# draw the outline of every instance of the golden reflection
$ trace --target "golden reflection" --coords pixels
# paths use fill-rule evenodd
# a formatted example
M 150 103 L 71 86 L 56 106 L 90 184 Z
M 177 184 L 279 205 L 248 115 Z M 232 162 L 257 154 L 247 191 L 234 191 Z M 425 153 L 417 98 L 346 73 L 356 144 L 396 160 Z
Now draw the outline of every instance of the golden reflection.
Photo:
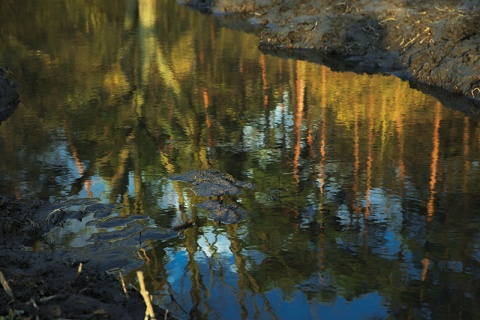
M 398 151 L 399 156 L 398 163 L 398 175 L 401 188 L 401 195 L 403 199 L 406 193 L 405 182 L 405 175 L 406 169 L 404 159 L 404 130 L 403 117 L 399 114 L 396 118 L 396 123 L 397 141 L 399 152 Z M 398 101 L 395 102 L 398 103 Z
M 124 72 L 121 67 L 120 63 L 117 61 L 105 75 L 104 78 L 104 87 L 108 92 L 112 92 L 114 96 L 119 96 L 127 93 L 130 89 L 130 84 Z
M 212 137 L 212 127 L 211 129 L 212 124 L 210 118 L 210 116 L 208 110 L 210 104 L 209 99 L 209 94 L 207 88 L 203 88 L 203 97 L 205 112 L 205 122 L 207 129 L 207 134 L 208 146 L 212 149 L 215 145 L 214 137 Z
M 368 132 L 367 153 L 368 151 L 367 157 L 366 180 L 366 192 L 365 196 L 366 200 L 364 215 L 365 221 L 369 217 L 370 213 L 370 195 L 372 187 L 372 168 L 374 160 L 373 155 L 374 133 L 374 108 L 373 93 L 369 93 L 368 110 L 368 119 L 367 117 L 368 124 Z
M 354 214 L 360 214 L 362 210 L 358 203 L 359 199 L 356 198 L 360 196 L 359 191 L 360 177 L 359 178 L 360 163 L 360 152 L 359 154 L 360 147 L 359 124 L 359 108 L 358 103 L 356 97 L 354 97 L 353 102 L 354 125 L 353 140 L 353 155 L 354 159 L 353 170 L 353 185 L 352 189 L 353 193 L 352 206 Z
M 293 172 L 297 187 L 300 181 L 299 174 L 299 164 L 301 148 L 302 138 L 301 132 L 303 123 L 304 99 L 305 84 L 304 81 L 304 68 L 305 62 L 297 61 L 295 65 L 295 94 L 296 98 L 294 123 L 295 121 L 294 130 L 294 140 L 295 138 L 293 161 Z
M 429 189 L 429 193 L 430 195 L 427 204 L 427 218 L 426 218 L 428 222 L 432 221 L 434 213 L 435 207 L 434 200 L 435 202 L 435 189 L 437 182 L 437 175 L 439 155 L 440 140 L 439 134 L 441 118 L 441 104 L 437 103 L 435 106 L 435 116 L 434 121 L 432 142 L 433 148 L 431 154 L 430 174 Z
M 320 156 L 320 161 L 319 184 L 320 192 L 321 196 L 323 194 L 323 190 L 325 183 L 325 176 L 326 154 L 326 128 L 327 124 L 326 111 L 326 106 L 322 104 L 321 119 L 322 119 L 320 131 L 320 150 L 319 148 Z
M 318 181 L 319 185 L 319 191 L 320 199 L 319 203 L 320 223 L 321 227 L 325 226 L 324 225 L 323 207 L 324 195 L 324 188 L 326 181 L 325 172 L 325 168 L 327 163 L 326 152 L 327 136 L 326 138 L 327 130 L 327 122 L 326 109 L 327 107 L 324 102 L 325 100 L 325 91 L 327 79 L 326 76 L 326 67 L 322 67 L 321 70 L 321 81 L 322 79 L 320 95 L 321 93 L 321 116 L 320 139 L 320 145 L 319 149 L 320 157 L 320 164 Z
M 421 277 L 422 281 L 425 281 L 426 279 L 429 263 L 429 259 L 425 258 L 421 260 L 423 268 L 422 269 L 422 273 Z
M 127 162 L 130 158 L 130 147 L 128 143 L 132 141 L 133 137 L 132 135 L 126 139 L 128 144 L 122 147 L 118 155 L 118 164 L 114 170 L 114 174 L 107 180 L 110 182 L 112 191 L 110 199 L 111 203 L 116 203 L 116 194 L 121 194 L 120 190 L 123 189 L 123 184 L 122 180 L 125 176 L 127 171 Z
M 471 166 L 470 155 L 470 122 L 468 117 L 465 117 L 463 123 L 463 135 L 462 139 L 463 149 L 464 169 L 466 174 L 468 174 L 470 170 Z M 467 179 L 464 179 L 465 182 L 463 187 L 467 189 L 467 187 L 466 183 Z
M 71 150 L 72 156 L 74 160 L 76 166 L 78 170 L 78 172 L 81 176 L 82 181 L 84 181 L 84 188 L 87 192 L 88 199 L 89 198 L 93 198 L 93 193 L 91 189 L 91 181 L 88 177 L 90 173 L 86 173 L 86 171 L 83 164 L 82 163 L 76 147 L 75 146 L 73 136 L 66 120 L 62 123 L 64 123 L 64 127 L 67 135 L 69 146 Z M 71 190 L 75 192 L 80 192 L 77 190 Z
M 266 68 L 265 55 L 261 54 L 260 57 L 261 74 L 262 84 L 262 88 L 264 96 L 263 100 L 263 104 L 265 108 L 268 104 L 268 94 L 266 94 L 266 90 L 268 89 L 267 77 L 266 76 L 267 72 Z

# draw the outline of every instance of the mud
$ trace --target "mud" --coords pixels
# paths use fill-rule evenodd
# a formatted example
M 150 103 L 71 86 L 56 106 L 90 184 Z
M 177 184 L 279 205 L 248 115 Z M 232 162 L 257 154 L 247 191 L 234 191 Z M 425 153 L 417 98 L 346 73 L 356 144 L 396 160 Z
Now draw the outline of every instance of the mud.
M 55 245 L 46 235 L 54 229 L 72 219 L 80 220 L 87 215 L 89 210 L 78 210 L 60 211 L 58 206 L 64 207 L 64 204 L 54 204 L 38 200 L 23 201 L 10 197 L 0 196 L 0 318 L 13 319 L 52 319 L 56 318 L 79 319 L 143 319 L 147 307 L 137 287 L 129 287 L 124 291 L 119 277 L 105 272 L 109 266 L 104 258 L 96 259 L 93 254 L 82 256 L 80 252 Z M 153 306 L 157 319 L 165 319 L 165 311 Z M 97 205 L 96 210 L 100 216 L 111 211 L 108 207 L 102 209 Z M 33 250 L 40 246 L 43 250 Z M 172 318 L 167 314 L 168 320 Z
M 448 1 L 375 0 L 258 0 L 254 1 L 242 0 L 184 0 L 179 3 L 221 16 L 226 13 L 240 13 L 251 25 L 259 28 L 259 43 L 261 50 L 269 53 L 316 60 L 335 69 L 352 69 L 361 72 L 387 72 L 415 82 L 444 89 L 449 92 L 472 99 L 474 108 L 480 106 L 480 33 L 478 33 L 480 0 Z

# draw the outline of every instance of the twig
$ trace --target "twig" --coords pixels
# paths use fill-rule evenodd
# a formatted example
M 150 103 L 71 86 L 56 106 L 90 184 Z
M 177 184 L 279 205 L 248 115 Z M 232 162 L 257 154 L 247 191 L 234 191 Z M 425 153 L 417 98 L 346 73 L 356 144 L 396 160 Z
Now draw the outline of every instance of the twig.
M 32 297 L 29 302 L 28 301 L 27 305 L 31 305 L 29 304 L 34 305 L 32 306 L 36 309 L 39 309 L 38 305 L 36 303 Z
M 44 303 L 57 298 L 58 297 L 60 296 L 58 295 L 52 295 L 52 296 L 41 298 L 39 300 L 40 303 Z
M 403 45 L 403 48 L 405 48 L 417 39 L 420 35 L 421 34 L 417 34 L 416 36 L 409 41 Z
M 147 264 L 150 263 L 150 260 L 146 252 L 143 248 L 141 248 L 137 250 L 137 255 L 138 255 L 140 259 L 144 260 Z
M 147 291 L 145 286 L 143 272 L 141 271 L 137 271 L 137 277 L 139 281 L 140 287 L 140 292 L 144 300 L 146 305 L 145 320 L 154 320 L 156 319 L 152 304 L 150 299 L 149 292 Z
M 47 224 L 50 224 L 51 223 L 50 219 L 53 214 L 57 212 L 61 212 L 59 213 L 64 214 L 64 213 L 63 209 L 66 207 L 61 207 L 63 208 L 58 208 L 49 213 L 45 219 L 47 222 Z M 61 219 L 57 217 L 57 221 L 59 219 Z
M 82 271 L 83 265 L 82 261 L 81 263 L 80 261 L 77 272 L 77 277 L 79 276 Z
M 387 18 L 377 23 L 380 25 L 384 24 L 384 23 L 389 21 L 393 21 L 397 20 L 393 17 L 388 17 L 390 18 Z
M 29 221 L 31 225 L 36 228 L 40 228 L 41 227 L 39 223 L 34 221 L 30 219 L 27 219 L 28 223 Z
M 88 286 L 82 289 L 77 293 L 80 294 L 90 289 L 91 288 L 91 284 L 88 285 Z
M 123 276 L 121 272 L 122 271 L 119 271 L 119 275 L 121 282 L 123 290 L 127 299 L 129 298 L 125 283 Z

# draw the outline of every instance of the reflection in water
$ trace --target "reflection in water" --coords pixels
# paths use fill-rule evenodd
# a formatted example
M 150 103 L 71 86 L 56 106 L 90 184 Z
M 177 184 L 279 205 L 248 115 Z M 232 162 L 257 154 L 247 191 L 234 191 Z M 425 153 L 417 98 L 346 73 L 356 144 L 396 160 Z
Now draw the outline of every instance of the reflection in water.
M 431 166 L 430 184 L 429 182 L 430 187 L 429 192 L 430 190 L 430 196 L 427 205 L 427 222 L 433 221 L 432 220 L 434 212 L 434 200 L 436 181 L 437 172 L 437 168 L 439 148 L 439 139 L 440 117 L 440 106 L 438 102 L 435 108 L 436 110 L 434 122 L 434 131 L 432 140 L 433 148 L 431 158 L 432 158 L 431 162 Z
M 477 121 L 443 107 L 434 99 L 410 88 L 407 83 L 393 77 L 336 73 L 323 66 L 262 55 L 257 49 L 255 36 L 218 27 L 214 18 L 189 11 L 170 0 L 125 0 L 107 4 L 87 1 L 63 2 L 44 0 L 17 5 L 2 1 L 0 8 L 19 20 L 7 19 L 0 27 L 0 61 L 12 70 L 20 86 L 21 103 L 14 115 L 0 125 L 0 191 L 20 196 L 98 198 L 105 202 L 123 204 L 118 216 L 149 215 L 149 227 L 170 228 L 193 219 L 197 224 L 180 231 L 178 236 L 160 241 L 151 239 L 142 247 L 125 248 L 145 261 L 142 268 L 155 301 L 181 318 L 358 318 L 381 317 L 444 318 L 471 317 L 477 312 L 480 208 L 479 159 L 480 131 Z M 169 178 L 172 174 L 214 168 L 227 172 L 237 179 L 254 183 L 256 188 L 224 200 L 244 208 L 249 215 L 239 224 L 223 225 L 210 220 L 196 205 L 208 199 L 195 194 L 190 187 Z M 88 229 L 62 240 L 72 246 L 86 240 Z M 133 272 L 125 280 L 136 281 Z

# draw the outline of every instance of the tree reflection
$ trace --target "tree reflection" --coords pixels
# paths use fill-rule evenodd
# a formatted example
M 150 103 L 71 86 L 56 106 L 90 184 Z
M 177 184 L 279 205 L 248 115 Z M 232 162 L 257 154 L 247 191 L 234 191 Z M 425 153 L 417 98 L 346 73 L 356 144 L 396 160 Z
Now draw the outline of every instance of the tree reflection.
M 198 224 L 168 242 L 150 242 L 142 269 L 159 304 L 167 304 L 177 312 L 199 318 L 212 313 L 238 311 L 238 318 L 264 317 L 283 318 L 275 301 L 278 295 L 302 309 L 311 302 L 314 314 L 327 305 L 335 305 L 340 297 L 350 302 L 365 295 L 381 294 L 392 314 L 414 316 L 426 311 L 454 316 L 455 310 L 474 315 L 473 297 L 464 302 L 459 296 L 476 296 L 471 272 L 480 258 L 478 243 L 479 165 L 480 131 L 476 122 L 441 107 L 433 98 L 427 97 L 396 78 L 331 72 L 328 68 L 301 61 L 283 60 L 259 54 L 254 36 L 217 27 L 214 18 L 190 12 L 172 1 L 128 0 L 111 3 L 37 1 L 18 6 L 5 2 L 0 5 L 5 12 L 14 10 L 21 24 L 9 19 L 0 26 L 2 45 L 0 54 L 21 81 L 21 105 L 14 115 L 0 126 L 2 192 L 26 196 L 63 196 L 98 197 L 112 203 L 124 203 L 122 214 L 149 214 L 157 224 L 167 228 L 193 218 Z M 179 182 L 169 180 L 169 174 L 214 167 L 255 184 L 257 189 L 234 198 L 251 214 L 241 225 L 216 225 L 194 207 L 203 200 Z M 453 283 L 457 293 L 449 292 L 441 283 Z M 441 307 L 435 296 L 448 303 Z

